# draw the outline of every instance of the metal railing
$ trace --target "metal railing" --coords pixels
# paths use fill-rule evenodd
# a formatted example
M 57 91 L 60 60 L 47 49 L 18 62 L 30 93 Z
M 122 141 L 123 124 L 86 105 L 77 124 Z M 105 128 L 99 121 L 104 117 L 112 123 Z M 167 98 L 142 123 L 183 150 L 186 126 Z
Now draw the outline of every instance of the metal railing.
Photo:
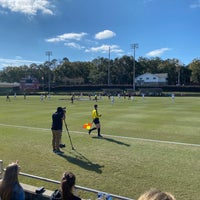
M 75 188 L 81 190 L 89 192 L 94 193 L 97 195 L 99 193 L 103 193 L 101 194 L 107 195 L 107 194 L 112 197 L 117 199 L 126 200 L 135 200 L 131 198 L 130 198 L 117 195 L 108 193 L 108 192 L 101 191 L 93 189 L 80 186 L 76 185 L 75 184 Z M 58 181 L 42 177 L 29 174 L 21 172 L 19 172 L 19 175 L 27 177 L 32 178 L 39 180 L 56 184 L 60 184 L 60 181 Z M 4 169 L 3 166 L 3 162 L 4 161 L 0 160 L 0 180 L 2 177 Z

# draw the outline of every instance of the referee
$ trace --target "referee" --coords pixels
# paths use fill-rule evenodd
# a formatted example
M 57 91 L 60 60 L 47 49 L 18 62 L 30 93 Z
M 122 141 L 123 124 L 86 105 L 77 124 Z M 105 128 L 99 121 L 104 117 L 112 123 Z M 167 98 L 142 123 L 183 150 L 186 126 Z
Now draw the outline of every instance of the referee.
M 95 103 L 94 108 L 92 112 L 92 118 L 93 122 L 95 125 L 95 127 L 89 130 L 88 133 L 89 134 L 94 130 L 98 129 L 97 130 L 98 134 L 98 137 L 102 137 L 102 135 L 100 133 L 101 129 L 100 122 L 99 118 L 101 117 L 101 113 L 100 115 L 97 110 L 98 105 L 96 104 Z

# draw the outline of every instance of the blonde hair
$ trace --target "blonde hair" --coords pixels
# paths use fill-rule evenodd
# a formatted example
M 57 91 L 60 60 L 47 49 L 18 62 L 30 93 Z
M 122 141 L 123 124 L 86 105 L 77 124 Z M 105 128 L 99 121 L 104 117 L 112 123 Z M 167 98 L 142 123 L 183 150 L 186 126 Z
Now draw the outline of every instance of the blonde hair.
M 13 163 L 12 163 L 7 166 L 5 171 L 4 174 L 3 178 L 0 183 L 0 195 L 2 199 L 10 199 L 11 197 L 13 187 L 16 183 L 19 184 L 18 177 L 19 170 L 20 168 L 17 163 L 17 162 Z
M 163 192 L 157 189 L 150 189 L 150 190 L 145 192 L 145 193 L 140 196 L 138 200 L 176 200 L 174 196 L 171 194 L 167 192 Z

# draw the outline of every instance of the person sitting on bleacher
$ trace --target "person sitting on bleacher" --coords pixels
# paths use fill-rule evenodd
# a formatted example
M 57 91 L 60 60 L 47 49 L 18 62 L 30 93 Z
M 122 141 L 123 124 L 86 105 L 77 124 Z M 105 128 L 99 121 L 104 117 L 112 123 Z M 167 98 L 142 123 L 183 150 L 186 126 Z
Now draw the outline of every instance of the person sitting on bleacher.
M 62 179 L 61 180 L 61 190 L 56 189 L 53 193 L 50 198 L 50 200 L 80 200 L 82 199 L 77 196 L 76 197 L 73 193 L 74 188 L 75 190 L 75 183 L 76 179 L 75 175 L 71 172 L 65 172 L 63 175 Z
M 78 197 L 73 194 L 73 190 L 75 185 L 76 178 L 74 174 L 71 172 L 65 172 L 63 175 L 61 182 L 62 198 L 62 200 L 80 200 L 82 199 Z
M 5 171 L 4 174 L 3 178 L 0 182 L 0 194 L 1 200 L 25 200 L 25 194 L 23 189 L 19 182 L 18 177 L 19 172 L 20 168 L 19 164 L 18 166 L 18 161 L 14 162 L 16 163 L 12 163 L 7 166 Z
M 171 193 L 167 192 L 163 192 L 157 189 L 150 189 L 150 190 L 145 192 L 145 193 L 140 196 L 138 200 L 175 200 L 175 198 Z

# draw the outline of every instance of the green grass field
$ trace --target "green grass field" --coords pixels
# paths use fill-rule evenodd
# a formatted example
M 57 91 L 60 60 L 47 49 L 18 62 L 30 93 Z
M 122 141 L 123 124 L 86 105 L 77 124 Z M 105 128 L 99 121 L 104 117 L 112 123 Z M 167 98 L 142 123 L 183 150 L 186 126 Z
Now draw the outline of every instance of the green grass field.
M 143 101 L 141 97 L 135 97 L 134 101 L 116 97 L 113 106 L 106 96 L 98 101 L 99 111 L 102 115 L 101 122 L 103 139 L 98 139 L 95 131 L 88 135 L 87 130 L 83 129 L 83 124 L 91 121 L 91 112 L 95 103 L 96 102 L 87 100 L 75 101 L 73 105 L 65 96 L 52 96 L 50 100 L 45 100 L 41 102 L 39 96 L 28 96 L 24 101 L 23 96 L 11 97 L 11 102 L 6 102 L 6 96 L 0 96 L 0 159 L 4 161 L 4 166 L 13 161 L 19 160 L 23 172 L 59 181 L 64 171 L 71 171 L 75 173 L 77 177 L 77 185 L 131 198 L 137 199 L 140 194 L 151 188 L 156 188 L 173 193 L 177 199 L 197 200 L 200 196 L 200 97 L 176 97 L 174 103 L 170 97 L 146 97 Z M 67 122 L 73 144 L 75 148 L 75 152 L 71 148 L 68 136 L 64 126 L 62 141 L 67 145 L 62 156 L 57 155 L 52 152 L 51 141 L 51 116 L 58 106 L 67 107 Z M 43 185 L 48 189 L 54 190 L 58 186 L 36 180 L 19 176 L 21 182 L 37 186 Z M 83 193 L 79 191 L 82 197 L 94 199 L 90 193 Z

